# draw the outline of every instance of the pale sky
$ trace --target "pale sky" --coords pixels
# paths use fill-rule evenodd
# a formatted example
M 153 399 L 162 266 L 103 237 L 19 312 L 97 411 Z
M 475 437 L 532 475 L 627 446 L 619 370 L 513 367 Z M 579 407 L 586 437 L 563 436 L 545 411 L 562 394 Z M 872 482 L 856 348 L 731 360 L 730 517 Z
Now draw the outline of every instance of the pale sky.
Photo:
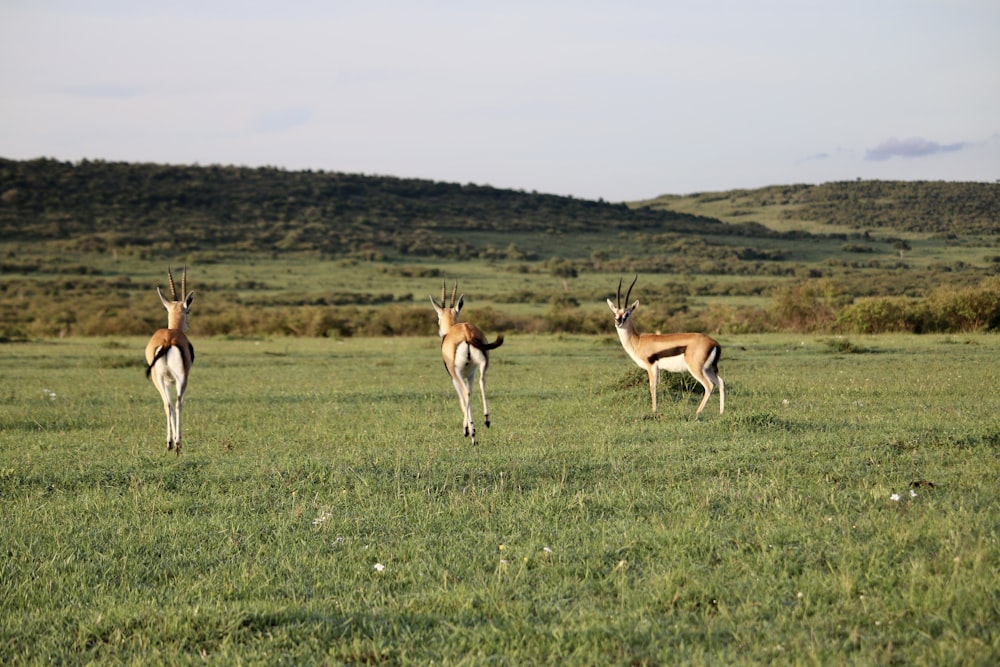
M 415 2 L 372 0 L 0 0 L 0 157 L 260 166 L 352 172 L 485 185 L 612 201 L 780 184 L 866 179 L 1000 181 L 1000 3 L 996 0 L 630 0 L 566 2 L 551 0 L 450 0 Z

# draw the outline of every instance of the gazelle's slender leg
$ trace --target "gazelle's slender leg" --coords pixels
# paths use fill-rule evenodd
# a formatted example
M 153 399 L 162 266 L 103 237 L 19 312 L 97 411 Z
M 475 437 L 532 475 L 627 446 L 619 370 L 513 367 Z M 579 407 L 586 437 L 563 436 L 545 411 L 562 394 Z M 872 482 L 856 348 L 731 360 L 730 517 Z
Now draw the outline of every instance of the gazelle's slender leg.
M 166 417 L 167 429 L 167 449 L 170 450 L 173 448 L 174 417 L 174 411 L 169 396 L 167 387 L 159 388 L 163 397 L 163 405 Z
M 470 396 L 470 392 L 463 378 L 460 376 L 453 379 L 453 384 L 460 401 L 463 417 L 463 424 L 464 434 L 467 438 L 470 434 L 470 412 L 469 408 Z
M 703 387 L 704 389 L 704 394 L 696 412 L 696 416 L 701 414 L 711 395 L 714 387 L 712 383 L 706 379 L 696 378 Z
M 466 435 L 470 437 L 472 444 L 476 444 L 476 434 L 471 403 L 471 395 L 475 372 L 475 366 L 468 366 L 466 371 L 463 375 L 463 384 L 465 388 L 465 400 L 464 407 L 466 415 Z
M 648 369 L 648 373 L 650 389 L 652 409 L 654 413 L 657 411 L 657 391 L 659 376 L 659 369 L 655 364 L 651 364 Z
M 175 413 L 174 441 L 176 451 L 179 455 L 181 447 L 181 427 L 182 421 L 181 416 L 183 401 L 183 393 L 179 390 L 176 398 Z
M 488 368 L 488 364 L 484 363 L 479 367 L 479 386 L 483 405 L 484 423 L 488 429 L 490 426 L 490 413 L 488 405 L 486 390 L 486 375 Z

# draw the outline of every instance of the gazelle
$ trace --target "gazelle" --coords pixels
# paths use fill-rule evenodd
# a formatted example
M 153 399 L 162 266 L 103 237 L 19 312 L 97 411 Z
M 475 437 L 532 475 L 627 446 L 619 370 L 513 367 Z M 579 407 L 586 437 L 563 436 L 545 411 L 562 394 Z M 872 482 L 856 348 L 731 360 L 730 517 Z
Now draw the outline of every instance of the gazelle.
M 464 303 L 464 293 L 456 301 L 457 281 L 451 296 L 451 305 L 446 307 L 446 285 L 443 285 L 440 305 L 430 296 L 431 302 L 437 312 L 442 358 L 459 398 L 463 414 L 464 437 L 471 437 L 472 444 L 476 445 L 476 437 L 471 408 L 471 385 L 478 367 L 479 372 L 479 386 L 483 404 L 485 426 L 490 427 L 490 415 L 485 388 L 486 375 L 489 364 L 489 351 L 502 345 L 504 338 L 502 334 L 491 344 L 480 329 L 471 323 L 459 323 L 458 319 Z
M 189 326 L 188 317 L 194 294 L 186 291 L 186 266 L 183 271 L 181 283 L 181 296 L 179 300 L 172 273 L 168 267 L 168 277 L 171 293 L 171 300 L 166 299 L 158 285 L 157 292 L 168 313 L 167 328 L 156 330 L 146 347 L 145 354 L 147 365 L 146 374 L 160 393 L 167 419 L 167 450 L 174 449 L 179 456 L 181 449 L 181 409 L 190 371 L 194 360 L 194 348 L 185 333 Z M 176 399 L 171 402 L 170 385 L 175 385 Z
M 641 334 L 636 331 L 632 316 L 639 305 L 638 299 L 631 306 L 627 305 L 633 287 L 637 280 L 637 275 L 628 290 L 623 303 L 621 297 L 621 279 L 617 291 L 617 304 L 607 298 L 607 302 L 614 315 L 615 326 L 620 340 L 625 350 L 635 363 L 648 372 L 653 413 L 657 411 L 657 388 L 660 371 L 677 372 L 688 372 L 703 386 L 705 393 L 696 413 L 696 418 L 701 414 L 713 391 L 713 383 L 719 385 L 720 415 L 725 411 L 725 387 L 723 379 L 718 374 L 717 364 L 721 356 L 721 346 L 713 339 L 701 333 L 655 334 Z

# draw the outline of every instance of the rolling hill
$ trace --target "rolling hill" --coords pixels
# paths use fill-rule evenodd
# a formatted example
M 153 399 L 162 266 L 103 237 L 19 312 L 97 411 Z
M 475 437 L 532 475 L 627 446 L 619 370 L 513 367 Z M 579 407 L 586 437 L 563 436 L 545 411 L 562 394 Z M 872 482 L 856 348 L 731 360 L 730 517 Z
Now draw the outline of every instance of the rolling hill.
M 662 197 L 626 205 L 474 185 L 369 175 L 228 166 L 177 166 L 106 161 L 0 160 L 0 335 L 141 332 L 160 322 L 159 302 L 147 298 L 168 265 L 192 265 L 201 296 L 197 326 L 210 333 L 325 335 L 427 333 L 419 295 L 445 278 L 459 277 L 487 308 L 495 326 L 526 331 L 604 331 L 606 316 L 600 306 L 621 275 L 640 274 L 652 326 L 714 330 L 834 329 L 839 312 L 861 298 L 924 300 L 939 291 L 997 291 L 990 279 L 1000 272 L 1000 185 L 967 183 L 848 182 Z M 935 315 L 934 328 L 961 321 L 960 327 L 993 327 L 992 300 L 971 306 L 976 316 Z M 878 306 L 894 316 L 892 327 L 916 330 L 930 325 L 908 300 Z

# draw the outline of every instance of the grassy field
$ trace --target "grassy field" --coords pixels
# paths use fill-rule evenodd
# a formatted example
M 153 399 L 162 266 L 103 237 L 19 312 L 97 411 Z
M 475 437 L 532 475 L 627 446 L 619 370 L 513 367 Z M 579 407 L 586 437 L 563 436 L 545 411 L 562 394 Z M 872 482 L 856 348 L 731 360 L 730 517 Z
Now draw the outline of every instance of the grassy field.
M 165 450 L 164 412 L 140 362 L 145 338 L 70 338 L 0 346 L 0 491 L 3 522 L 0 579 L 0 662 L 7 664 L 362 664 L 366 665 L 995 664 L 1000 660 L 1000 364 L 1000 338 L 995 335 L 839 338 L 775 335 L 722 338 L 728 409 L 721 417 L 714 398 L 699 422 L 692 419 L 700 394 L 676 385 L 661 387 L 661 415 L 651 418 L 646 385 L 611 333 L 604 337 L 510 337 L 494 354 L 489 384 L 493 426 L 486 430 L 477 414 L 480 445 L 474 448 L 460 436 L 460 412 L 433 338 L 200 340 L 184 418 L 185 452 L 178 458 Z

